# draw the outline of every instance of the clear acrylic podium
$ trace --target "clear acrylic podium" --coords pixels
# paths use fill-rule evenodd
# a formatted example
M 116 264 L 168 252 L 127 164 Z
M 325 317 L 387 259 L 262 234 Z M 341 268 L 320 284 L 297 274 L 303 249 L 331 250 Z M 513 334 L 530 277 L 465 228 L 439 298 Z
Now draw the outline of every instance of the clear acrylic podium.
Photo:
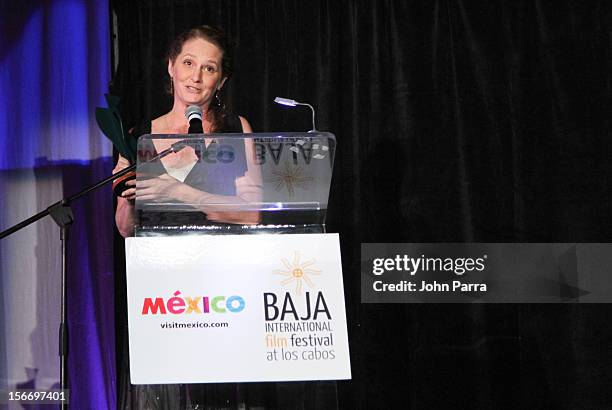
M 324 233 L 326 213 L 336 144 L 334 135 L 329 133 L 260 133 L 252 134 L 167 135 L 146 135 L 139 138 L 137 158 L 136 237 L 184 235 Z M 336 381 L 305 381 L 300 382 L 157 385 L 132 385 L 130 402 L 136 407 L 160 409 L 338 409 Z
M 229 233 L 236 234 L 257 232 L 288 233 L 323 232 L 335 149 L 335 137 L 328 133 L 277 133 L 273 134 L 219 134 L 206 136 L 146 135 L 139 140 L 137 189 L 144 195 L 137 195 L 136 206 L 138 217 L 136 236 L 189 234 L 198 233 Z

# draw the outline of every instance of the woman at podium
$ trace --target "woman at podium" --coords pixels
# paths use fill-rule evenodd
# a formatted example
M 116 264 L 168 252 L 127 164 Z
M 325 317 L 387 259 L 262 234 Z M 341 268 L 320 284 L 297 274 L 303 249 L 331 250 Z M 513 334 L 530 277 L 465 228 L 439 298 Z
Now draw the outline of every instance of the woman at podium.
M 222 142 L 223 146 L 231 148 L 234 161 L 224 167 L 208 168 L 203 164 L 201 151 L 188 144 L 180 150 L 162 158 L 147 169 L 153 169 L 154 177 L 148 179 L 138 178 L 138 190 L 134 179 L 125 183 L 127 187 L 118 197 L 115 217 L 118 230 L 123 237 L 133 236 L 137 217 L 135 199 L 152 204 L 173 202 L 188 204 L 192 212 L 152 212 L 146 218 L 169 218 L 159 224 L 173 223 L 182 226 L 186 223 L 253 224 L 259 222 L 259 211 L 229 211 L 218 208 L 229 205 L 259 202 L 261 195 L 261 176 L 259 168 L 255 163 L 255 149 L 251 140 L 235 139 Z M 247 120 L 227 110 L 223 102 L 221 91 L 232 74 L 232 53 L 230 41 L 221 30 L 208 26 L 200 26 L 181 33 L 170 45 L 166 58 L 169 77 L 168 91 L 173 97 L 172 109 L 160 117 L 140 123 L 130 130 L 130 137 L 137 138 L 145 134 L 180 135 L 194 133 L 186 116 L 186 110 L 196 106 L 202 114 L 201 129 L 195 133 L 209 134 L 228 133 L 253 133 Z M 121 394 L 120 407 L 150 409 L 225 408 L 247 402 L 262 403 L 262 390 L 253 385 L 249 388 L 236 384 L 192 385 L 132 385 L 126 378 L 120 387 Z M 151 140 L 156 154 L 163 152 L 178 140 L 159 137 Z M 121 155 L 113 172 L 118 172 L 131 164 Z M 217 142 L 209 138 L 204 138 L 203 150 L 210 151 Z M 120 372 L 128 373 L 127 362 L 123 359 Z M 138 223 L 142 224 L 143 214 L 138 216 Z
M 133 236 L 136 216 L 134 203 L 137 195 L 140 202 L 161 202 L 176 201 L 196 205 L 197 212 L 173 214 L 176 223 L 196 224 L 204 220 L 219 223 L 254 224 L 259 221 L 259 213 L 255 211 L 232 212 L 219 210 L 219 204 L 235 204 L 257 202 L 261 194 L 261 177 L 255 162 L 255 148 L 250 140 L 238 140 L 231 149 L 235 152 L 236 159 L 231 167 L 223 168 L 222 172 L 213 173 L 217 180 L 212 180 L 210 171 L 205 170 L 196 150 L 188 146 L 161 159 L 158 165 L 157 177 L 147 179 L 139 179 L 137 192 L 135 180 L 126 182 L 127 189 L 119 195 L 115 219 L 119 231 L 123 237 Z M 201 26 L 183 32 L 171 43 L 167 55 L 167 68 L 170 79 L 168 90 L 173 97 L 173 106 L 169 112 L 150 121 L 144 121 L 129 132 L 134 139 L 146 134 L 189 134 L 190 126 L 185 113 L 188 107 L 200 107 L 202 114 L 202 129 L 204 134 L 219 133 L 251 133 L 252 129 L 247 120 L 226 110 L 221 91 L 232 73 L 232 58 L 231 43 L 221 30 L 208 26 Z M 160 153 L 177 140 L 159 138 L 153 141 L 155 152 Z M 113 172 L 117 172 L 130 165 L 121 155 Z M 207 139 L 205 149 L 216 143 Z M 157 212 L 157 217 L 169 214 Z M 218 204 L 215 208 L 209 204 Z

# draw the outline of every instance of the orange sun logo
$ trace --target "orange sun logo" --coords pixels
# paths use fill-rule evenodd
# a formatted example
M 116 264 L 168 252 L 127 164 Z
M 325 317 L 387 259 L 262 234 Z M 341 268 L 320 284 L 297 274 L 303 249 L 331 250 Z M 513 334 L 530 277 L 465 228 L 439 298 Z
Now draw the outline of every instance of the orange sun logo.
M 300 261 L 300 255 L 298 251 L 296 251 L 292 262 L 290 262 L 284 258 L 280 260 L 285 269 L 277 269 L 272 272 L 275 274 L 287 277 L 279 283 L 283 286 L 291 285 L 295 281 L 295 293 L 301 293 L 303 288 L 303 282 L 309 287 L 311 288 L 315 285 L 312 281 L 311 276 L 317 276 L 321 274 L 321 271 L 312 267 L 315 263 L 315 259 L 303 262 Z

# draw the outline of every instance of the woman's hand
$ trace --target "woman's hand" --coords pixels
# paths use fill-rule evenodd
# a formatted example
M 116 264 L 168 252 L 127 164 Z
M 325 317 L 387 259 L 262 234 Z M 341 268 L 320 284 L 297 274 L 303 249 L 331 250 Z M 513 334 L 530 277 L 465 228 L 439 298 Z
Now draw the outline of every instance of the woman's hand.
M 176 200 L 179 198 L 178 191 L 183 184 L 178 180 L 167 174 L 164 174 L 159 177 L 137 181 L 135 186 L 139 189 L 136 192 L 136 196 L 140 202 L 141 201 L 162 202 L 168 200 Z
M 121 197 L 125 198 L 130 201 L 134 201 L 136 196 L 136 179 L 130 179 L 125 182 L 125 186 L 132 187 L 125 190 L 121 193 Z
M 135 193 L 136 179 L 130 179 L 125 182 L 126 186 L 131 187 L 121 192 L 121 197 L 133 202 L 135 199 Z M 120 155 L 117 163 L 115 167 L 112 172 L 113 174 L 117 173 L 131 165 L 128 160 Z

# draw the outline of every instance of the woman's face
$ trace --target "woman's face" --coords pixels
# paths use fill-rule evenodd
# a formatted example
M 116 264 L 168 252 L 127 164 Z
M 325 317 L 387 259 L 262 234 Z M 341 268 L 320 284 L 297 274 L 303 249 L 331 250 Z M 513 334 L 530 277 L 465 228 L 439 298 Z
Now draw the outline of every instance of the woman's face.
M 180 53 L 174 61 L 170 61 L 168 65 L 168 72 L 173 81 L 175 103 L 180 103 L 186 106 L 197 105 L 207 108 L 216 93 L 223 85 L 225 81 L 222 71 L 222 64 L 223 52 L 215 45 L 201 38 L 195 38 L 185 42 Z

